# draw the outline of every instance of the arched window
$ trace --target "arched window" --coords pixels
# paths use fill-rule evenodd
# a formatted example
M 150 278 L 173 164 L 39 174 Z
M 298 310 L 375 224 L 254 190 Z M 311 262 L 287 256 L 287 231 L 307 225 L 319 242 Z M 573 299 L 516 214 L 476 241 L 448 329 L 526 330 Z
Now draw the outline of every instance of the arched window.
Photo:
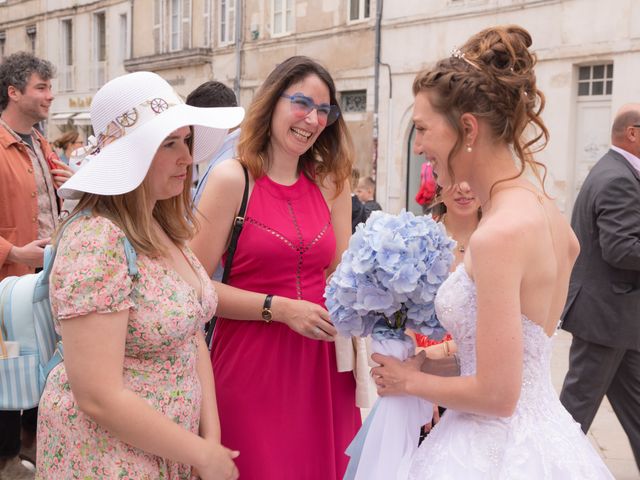
M 425 161 L 424 156 L 413 153 L 413 145 L 416 133 L 415 126 L 411 125 L 411 130 L 406 148 L 407 154 L 407 165 L 406 196 L 406 209 L 417 215 L 422 215 L 422 206 L 415 201 L 415 197 L 420 187 L 420 180 L 421 166 Z

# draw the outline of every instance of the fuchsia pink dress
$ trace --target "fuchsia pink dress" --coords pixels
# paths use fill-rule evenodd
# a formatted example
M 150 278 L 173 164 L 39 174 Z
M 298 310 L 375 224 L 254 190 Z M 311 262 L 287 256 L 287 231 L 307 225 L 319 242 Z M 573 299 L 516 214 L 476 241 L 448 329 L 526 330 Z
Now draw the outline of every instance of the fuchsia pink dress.
M 355 405 L 355 381 L 351 372 L 337 373 L 334 344 L 303 337 L 284 324 L 276 322 L 221 320 L 216 325 L 211 356 L 214 372 L 223 446 L 241 451 L 236 461 L 242 480 L 325 480 L 342 479 L 348 459 L 344 453 L 361 424 L 359 409 Z M 318 187 L 303 174 L 292 186 L 278 185 L 265 175 L 256 181 L 249 202 L 229 281 L 230 285 L 252 291 L 305 300 L 324 305 L 325 271 L 334 257 L 336 245 L 327 205 Z

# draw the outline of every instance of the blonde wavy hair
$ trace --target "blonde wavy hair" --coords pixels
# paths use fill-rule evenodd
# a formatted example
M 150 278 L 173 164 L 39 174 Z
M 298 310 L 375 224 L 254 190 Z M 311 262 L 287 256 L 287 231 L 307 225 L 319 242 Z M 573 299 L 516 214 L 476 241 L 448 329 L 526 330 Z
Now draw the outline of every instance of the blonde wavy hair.
M 150 256 L 161 256 L 167 253 L 162 247 L 162 239 L 153 227 L 154 218 L 170 239 L 178 245 L 183 245 L 195 235 L 198 225 L 194 212 L 193 203 L 191 195 L 191 186 L 193 165 L 189 165 L 182 193 L 171 198 L 157 201 L 152 212 L 139 206 L 149 204 L 149 198 L 148 175 L 142 184 L 132 191 L 121 195 L 110 196 L 85 193 L 71 214 L 59 226 L 53 238 L 57 242 L 59 233 L 64 224 L 77 213 L 84 211 L 89 211 L 95 216 L 102 216 L 110 220 L 122 230 L 138 254 L 144 254 Z

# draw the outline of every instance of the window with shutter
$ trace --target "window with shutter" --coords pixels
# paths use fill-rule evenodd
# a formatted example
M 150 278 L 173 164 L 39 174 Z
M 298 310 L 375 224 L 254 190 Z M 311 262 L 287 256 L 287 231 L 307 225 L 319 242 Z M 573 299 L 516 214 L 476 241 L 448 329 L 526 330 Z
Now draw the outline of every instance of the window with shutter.
M 181 49 L 187 49 L 191 48 L 191 0 L 181 0 L 182 6 L 182 23 L 181 28 L 182 36 Z
M 156 54 L 163 53 L 163 12 L 164 0 L 154 0 L 154 9 L 153 16 L 154 22 L 153 27 L 153 31 L 154 51 Z
M 209 47 L 211 44 L 211 0 L 204 0 L 203 7 L 203 23 L 204 29 L 203 28 L 204 35 L 203 47 Z
M 293 29 L 293 0 L 272 0 L 272 35 L 278 36 L 291 33 Z
M 181 21 L 181 4 L 180 0 L 170 0 L 170 51 L 175 51 L 180 50 L 181 35 L 180 31 Z
M 353 22 L 354 21 L 364 20 L 370 18 L 370 0 L 349 0 L 349 20 Z
M 220 31 L 219 42 L 222 45 L 235 43 L 235 0 L 220 0 L 220 24 L 219 33 Z

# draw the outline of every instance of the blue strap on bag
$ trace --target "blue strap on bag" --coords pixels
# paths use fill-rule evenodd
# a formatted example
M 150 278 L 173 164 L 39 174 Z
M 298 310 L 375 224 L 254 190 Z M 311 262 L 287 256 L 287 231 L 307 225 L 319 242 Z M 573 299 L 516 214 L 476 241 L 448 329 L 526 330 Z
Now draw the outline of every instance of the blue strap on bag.
M 23 410 L 37 406 L 49 374 L 63 359 L 63 351 L 61 339 L 55 331 L 49 296 L 49 279 L 57 250 L 49 244 L 45 249 L 44 255 L 43 270 L 36 274 L 7 277 L 0 282 L 0 410 Z M 136 263 L 138 255 L 126 236 L 123 243 L 128 266 L 128 274 L 135 279 L 139 274 Z M 19 342 L 20 349 L 18 357 L 7 358 L 6 340 Z M 60 232 L 59 239 L 65 228 L 78 218 L 91 215 L 90 211 L 81 211 L 68 221 Z

